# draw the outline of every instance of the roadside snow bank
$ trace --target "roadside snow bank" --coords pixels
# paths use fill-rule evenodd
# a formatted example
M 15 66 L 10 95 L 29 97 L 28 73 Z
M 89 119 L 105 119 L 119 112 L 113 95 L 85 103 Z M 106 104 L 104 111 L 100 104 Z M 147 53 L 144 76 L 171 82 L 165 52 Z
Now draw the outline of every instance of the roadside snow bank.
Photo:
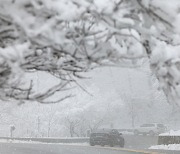
M 170 132 L 163 133 L 158 136 L 180 136 L 180 130 L 175 131 L 173 130 L 168 131 Z
M 27 141 L 13 140 L 7 139 L 9 140 L 5 139 L 0 139 L 0 143 L 16 143 L 31 144 L 51 144 L 66 145 L 82 145 L 80 146 L 84 145 L 85 146 L 90 144 L 86 142 L 84 143 L 49 143 L 45 142 L 33 141 Z
M 180 151 L 180 144 L 170 144 L 168 145 L 157 145 L 149 147 L 148 149 L 155 149 L 158 150 L 156 149 L 167 150 L 175 150 Z
M 43 142 L 31 141 L 21 141 L 17 140 L 5 139 L 0 139 L 0 143 L 41 143 Z

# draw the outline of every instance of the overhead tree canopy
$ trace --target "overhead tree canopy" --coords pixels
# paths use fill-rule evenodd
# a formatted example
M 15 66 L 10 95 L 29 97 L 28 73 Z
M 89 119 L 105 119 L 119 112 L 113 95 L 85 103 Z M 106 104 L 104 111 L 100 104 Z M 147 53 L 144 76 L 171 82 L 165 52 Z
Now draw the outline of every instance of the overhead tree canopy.
M 152 69 L 160 82 L 162 87 L 170 102 L 179 105 L 180 95 L 180 89 L 179 85 L 180 79 L 180 54 L 179 50 L 180 46 L 179 26 L 180 16 L 180 0 L 164 0 L 163 2 L 160 0 L 0 0 L 0 99 L 5 100 L 9 99 L 22 100 L 31 100 L 43 103 L 46 99 L 57 91 L 63 90 L 69 82 L 75 82 L 75 78 L 81 78 L 81 72 L 85 72 L 97 66 L 104 65 L 117 65 L 131 67 L 138 65 L 138 60 L 148 56 Z M 33 83 L 31 82 L 28 87 L 23 87 L 20 79 L 23 73 L 30 71 L 44 71 L 53 75 L 60 79 L 60 83 L 42 94 L 34 94 L 32 90 Z M 56 101 L 67 98 L 66 97 Z

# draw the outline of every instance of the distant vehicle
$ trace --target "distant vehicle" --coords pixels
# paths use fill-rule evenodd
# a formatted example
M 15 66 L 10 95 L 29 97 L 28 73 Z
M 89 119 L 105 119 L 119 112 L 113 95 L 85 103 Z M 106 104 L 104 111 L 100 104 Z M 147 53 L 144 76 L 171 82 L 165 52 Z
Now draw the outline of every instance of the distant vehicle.
M 112 147 L 116 145 L 121 146 L 119 147 L 124 147 L 125 142 L 123 137 L 121 133 L 120 133 L 115 129 L 102 129 L 91 133 L 90 138 L 90 144 L 91 146 L 98 145 L 105 146 L 103 145 L 108 145 Z
M 144 124 L 134 130 L 134 134 L 137 135 L 141 134 L 146 135 L 150 135 L 152 136 L 157 135 L 161 133 L 165 133 L 163 132 L 167 131 L 167 127 L 165 125 L 157 123 L 151 123 L 149 124 Z

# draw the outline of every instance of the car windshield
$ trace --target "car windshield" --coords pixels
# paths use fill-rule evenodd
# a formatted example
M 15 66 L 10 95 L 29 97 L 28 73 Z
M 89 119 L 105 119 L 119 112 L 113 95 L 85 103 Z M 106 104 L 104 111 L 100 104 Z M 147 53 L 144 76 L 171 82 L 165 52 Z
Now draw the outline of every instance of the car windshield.
M 180 0 L 0 0 L 0 154 L 132 154 L 159 153 L 180 154 Z
M 108 134 L 102 133 L 94 133 L 90 135 L 92 136 L 90 137 L 97 137 L 106 136 Z

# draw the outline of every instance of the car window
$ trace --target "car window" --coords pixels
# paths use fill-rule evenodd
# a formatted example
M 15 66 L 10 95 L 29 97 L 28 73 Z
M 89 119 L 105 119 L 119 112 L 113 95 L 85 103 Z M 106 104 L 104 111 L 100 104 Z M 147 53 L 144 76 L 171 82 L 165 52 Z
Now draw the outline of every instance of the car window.
M 101 136 L 105 136 L 104 135 L 103 133 L 94 133 L 90 135 L 92 136 L 91 137 Z

